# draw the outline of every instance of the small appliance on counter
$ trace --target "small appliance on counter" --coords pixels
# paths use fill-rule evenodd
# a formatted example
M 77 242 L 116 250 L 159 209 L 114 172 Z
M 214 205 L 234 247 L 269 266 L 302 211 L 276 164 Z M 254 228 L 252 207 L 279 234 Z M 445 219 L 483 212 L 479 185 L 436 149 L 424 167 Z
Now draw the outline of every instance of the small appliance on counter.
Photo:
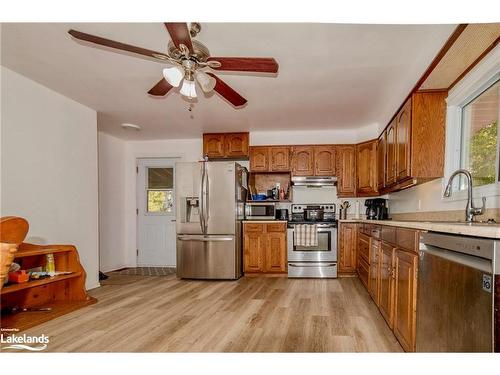
M 366 218 L 370 220 L 389 220 L 388 213 L 387 204 L 387 200 L 382 198 L 377 198 L 373 199 L 365 199 L 366 213 Z
M 288 209 L 276 209 L 276 219 L 279 220 L 284 220 L 288 221 L 289 219 L 289 213 Z
M 262 201 L 258 202 L 246 202 L 245 207 L 245 220 L 274 220 L 276 217 L 276 204 L 273 202 L 269 202 Z

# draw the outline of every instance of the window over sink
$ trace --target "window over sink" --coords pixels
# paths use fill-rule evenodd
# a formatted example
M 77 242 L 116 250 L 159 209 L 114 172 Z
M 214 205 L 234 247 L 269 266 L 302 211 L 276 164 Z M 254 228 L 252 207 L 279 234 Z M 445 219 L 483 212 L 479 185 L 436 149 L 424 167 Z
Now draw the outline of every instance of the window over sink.
M 467 169 L 473 177 L 474 194 L 475 198 L 483 196 L 487 197 L 500 196 L 500 133 L 498 129 L 498 121 L 500 110 L 500 44 L 487 55 L 449 91 L 447 100 L 445 177 L 443 181 L 443 190 L 451 174 L 458 169 Z M 459 179 L 455 179 L 450 200 L 458 200 L 467 199 L 467 184 L 465 179 L 462 175 Z
M 498 127 L 500 88 L 500 80 L 498 80 L 482 92 L 470 102 L 462 107 L 461 126 L 461 168 L 469 170 L 473 178 L 473 186 L 479 186 L 493 184 L 499 181 L 499 136 Z M 466 189 L 466 182 L 463 176 L 460 185 L 460 189 Z

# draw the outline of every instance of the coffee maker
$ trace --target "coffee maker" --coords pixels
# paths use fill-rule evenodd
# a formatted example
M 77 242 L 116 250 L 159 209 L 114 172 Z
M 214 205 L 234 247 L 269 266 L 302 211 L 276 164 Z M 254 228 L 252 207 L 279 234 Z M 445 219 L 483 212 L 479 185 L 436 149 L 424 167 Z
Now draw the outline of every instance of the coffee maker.
M 387 200 L 382 198 L 377 198 L 373 199 L 365 199 L 366 213 L 366 218 L 370 220 L 387 220 L 388 218 Z

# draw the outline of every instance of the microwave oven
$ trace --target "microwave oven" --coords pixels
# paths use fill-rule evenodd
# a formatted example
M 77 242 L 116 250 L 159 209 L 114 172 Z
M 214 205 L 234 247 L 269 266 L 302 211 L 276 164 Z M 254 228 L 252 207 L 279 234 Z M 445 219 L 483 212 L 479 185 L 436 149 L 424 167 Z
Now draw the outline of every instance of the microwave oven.
M 247 202 L 245 208 L 245 218 L 248 220 L 274 220 L 276 213 L 275 203 L 271 202 Z

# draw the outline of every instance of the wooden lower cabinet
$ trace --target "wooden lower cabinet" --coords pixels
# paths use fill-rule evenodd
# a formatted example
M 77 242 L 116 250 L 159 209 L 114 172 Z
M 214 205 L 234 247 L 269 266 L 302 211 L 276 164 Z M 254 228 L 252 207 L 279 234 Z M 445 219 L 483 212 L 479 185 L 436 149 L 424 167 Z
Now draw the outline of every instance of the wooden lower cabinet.
M 264 251 L 265 253 L 265 263 L 264 272 L 281 273 L 286 272 L 287 259 L 286 256 L 286 232 L 269 232 L 267 236 L 266 246 Z
M 341 223 L 339 230 L 339 249 L 338 270 L 339 274 L 355 274 L 357 267 L 357 253 L 356 249 L 357 239 L 357 224 L 353 223 Z
M 286 223 L 244 223 L 243 228 L 243 260 L 245 273 L 283 273 L 287 272 L 286 241 Z
M 379 281 L 380 285 L 379 300 L 379 308 L 382 315 L 391 329 L 393 328 L 393 309 L 394 293 L 393 270 L 393 266 L 394 250 L 393 246 L 385 242 L 382 242 L 380 254 L 380 274 Z
M 370 237 L 365 234 L 361 232 L 359 232 L 357 238 L 357 249 L 358 257 L 359 257 L 363 258 L 368 264 L 370 261 Z
M 264 261 L 263 256 L 265 253 L 265 237 L 263 234 L 263 227 L 261 232 L 244 231 L 244 272 L 264 272 Z M 262 227 L 265 225 L 261 225 Z
M 367 289 L 373 300 L 379 308 L 382 315 L 405 351 L 410 352 L 415 351 L 416 339 L 416 329 L 418 249 L 419 232 L 411 229 L 388 226 L 374 226 L 370 224 L 363 223 L 358 224 L 357 243 L 358 264 L 357 269 L 360 280 Z M 366 235 L 371 232 L 371 236 Z
M 369 276 L 370 266 L 365 260 L 365 259 L 360 256 L 358 256 L 357 264 L 357 268 L 358 274 L 360 280 L 367 289 L 369 289 Z
M 380 303 L 380 260 L 381 242 L 378 240 L 372 238 L 371 241 L 370 258 L 369 281 L 369 293 L 378 307 Z
M 393 330 L 395 335 L 405 350 L 406 351 L 415 351 L 416 333 L 416 290 L 417 292 L 416 276 L 418 264 L 418 255 L 398 249 L 396 249 L 394 259 L 394 311 Z

